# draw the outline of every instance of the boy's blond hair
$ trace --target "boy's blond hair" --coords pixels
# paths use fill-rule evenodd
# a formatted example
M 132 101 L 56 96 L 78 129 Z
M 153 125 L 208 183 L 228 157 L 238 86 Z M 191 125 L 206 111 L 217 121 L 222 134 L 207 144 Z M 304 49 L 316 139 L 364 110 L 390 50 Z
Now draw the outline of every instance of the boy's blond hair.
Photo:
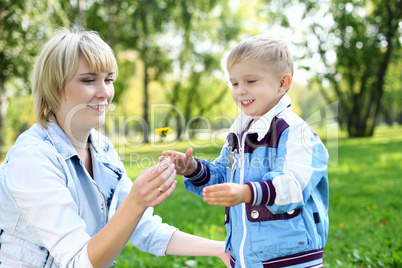
M 35 115 L 37 123 L 43 128 L 47 128 L 49 121 L 49 115 L 51 111 L 57 111 L 65 84 L 73 78 L 78 69 L 80 58 L 85 59 L 88 63 L 92 73 L 107 72 L 115 72 L 117 77 L 118 68 L 116 59 L 112 50 L 109 45 L 104 42 L 96 32 L 83 29 L 76 25 L 71 31 L 65 28 L 59 29 L 58 33 L 43 46 L 37 58 L 35 63 L 31 81 L 34 103 Z
M 226 64 L 227 70 L 230 70 L 233 65 L 245 59 L 261 59 L 274 74 L 279 78 L 287 73 L 293 76 L 293 59 L 290 51 L 286 43 L 279 39 L 268 36 L 268 35 L 261 34 L 252 37 L 241 42 L 230 52 Z

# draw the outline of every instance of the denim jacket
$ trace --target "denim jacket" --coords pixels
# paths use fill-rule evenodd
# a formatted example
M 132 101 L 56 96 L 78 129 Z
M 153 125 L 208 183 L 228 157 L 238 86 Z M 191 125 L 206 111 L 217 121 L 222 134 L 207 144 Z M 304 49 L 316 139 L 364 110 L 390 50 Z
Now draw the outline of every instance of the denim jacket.
M 88 174 L 82 162 L 68 138 L 56 122 L 51 122 L 47 130 L 35 125 L 21 135 L 8 153 L 0 168 L 0 254 L 19 261 L 23 264 L 35 267 L 92 267 L 87 255 L 87 244 L 90 238 L 102 229 L 128 194 L 133 182 L 128 178 L 120 158 L 108 139 L 94 130 L 90 134 L 90 147 L 93 170 L 93 180 Z M 172 235 L 177 229 L 162 222 L 160 217 L 153 214 L 153 209 L 148 207 L 129 241 L 141 250 L 160 256 L 165 254 L 168 243 Z
M 230 182 L 249 185 L 251 192 L 251 203 L 243 203 L 226 209 L 225 226 L 227 231 L 226 248 L 231 253 L 231 267 L 262 267 L 311 267 L 322 264 L 323 249 L 328 236 L 328 177 L 327 172 L 328 152 L 318 136 L 305 122 L 292 111 L 290 98 L 286 93 L 278 104 L 251 126 L 252 117 L 241 114 L 232 125 L 219 157 L 213 162 L 199 159 L 198 169 L 184 181 L 188 190 L 202 197 L 203 188 L 213 184 Z

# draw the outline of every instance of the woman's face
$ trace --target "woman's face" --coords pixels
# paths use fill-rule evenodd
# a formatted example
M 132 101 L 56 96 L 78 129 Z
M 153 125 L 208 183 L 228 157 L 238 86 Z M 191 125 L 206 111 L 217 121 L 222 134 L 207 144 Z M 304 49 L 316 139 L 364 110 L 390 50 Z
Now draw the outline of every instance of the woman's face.
M 76 133 L 87 132 L 94 128 L 104 124 L 106 112 L 114 96 L 114 87 L 113 83 L 115 75 L 115 72 L 103 73 L 92 73 L 86 60 L 81 58 L 80 59 L 79 66 L 77 71 L 73 78 L 65 84 L 64 91 L 62 95 L 58 110 L 55 112 L 56 118 L 59 124 L 65 132 Z

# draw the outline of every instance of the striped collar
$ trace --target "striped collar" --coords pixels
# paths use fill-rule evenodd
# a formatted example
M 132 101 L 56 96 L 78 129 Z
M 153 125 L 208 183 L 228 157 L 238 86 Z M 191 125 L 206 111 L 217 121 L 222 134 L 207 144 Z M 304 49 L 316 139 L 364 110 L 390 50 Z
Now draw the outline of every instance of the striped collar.
M 291 103 L 291 99 L 288 94 L 284 94 L 284 95 L 281 99 L 276 106 L 275 106 L 264 115 L 256 122 L 251 125 L 247 133 L 258 133 L 258 141 L 264 138 L 271 124 L 273 118 L 278 115 L 286 109 L 288 108 L 292 110 Z M 250 116 L 246 115 L 243 113 L 237 117 L 234 122 L 230 128 L 229 133 L 233 133 L 238 134 L 242 132 L 250 123 L 254 119 Z

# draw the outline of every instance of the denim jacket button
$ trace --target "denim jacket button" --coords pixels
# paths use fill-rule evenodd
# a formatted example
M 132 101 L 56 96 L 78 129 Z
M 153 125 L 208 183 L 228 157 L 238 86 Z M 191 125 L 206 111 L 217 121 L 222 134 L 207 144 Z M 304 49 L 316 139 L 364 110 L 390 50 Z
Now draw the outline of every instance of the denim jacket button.
M 291 215 L 296 211 L 294 210 L 287 212 L 287 214 Z
M 251 213 L 251 217 L 254 219 L 257 219 L 259 216 L 259 212 L 257 210 L 253 210 Z

